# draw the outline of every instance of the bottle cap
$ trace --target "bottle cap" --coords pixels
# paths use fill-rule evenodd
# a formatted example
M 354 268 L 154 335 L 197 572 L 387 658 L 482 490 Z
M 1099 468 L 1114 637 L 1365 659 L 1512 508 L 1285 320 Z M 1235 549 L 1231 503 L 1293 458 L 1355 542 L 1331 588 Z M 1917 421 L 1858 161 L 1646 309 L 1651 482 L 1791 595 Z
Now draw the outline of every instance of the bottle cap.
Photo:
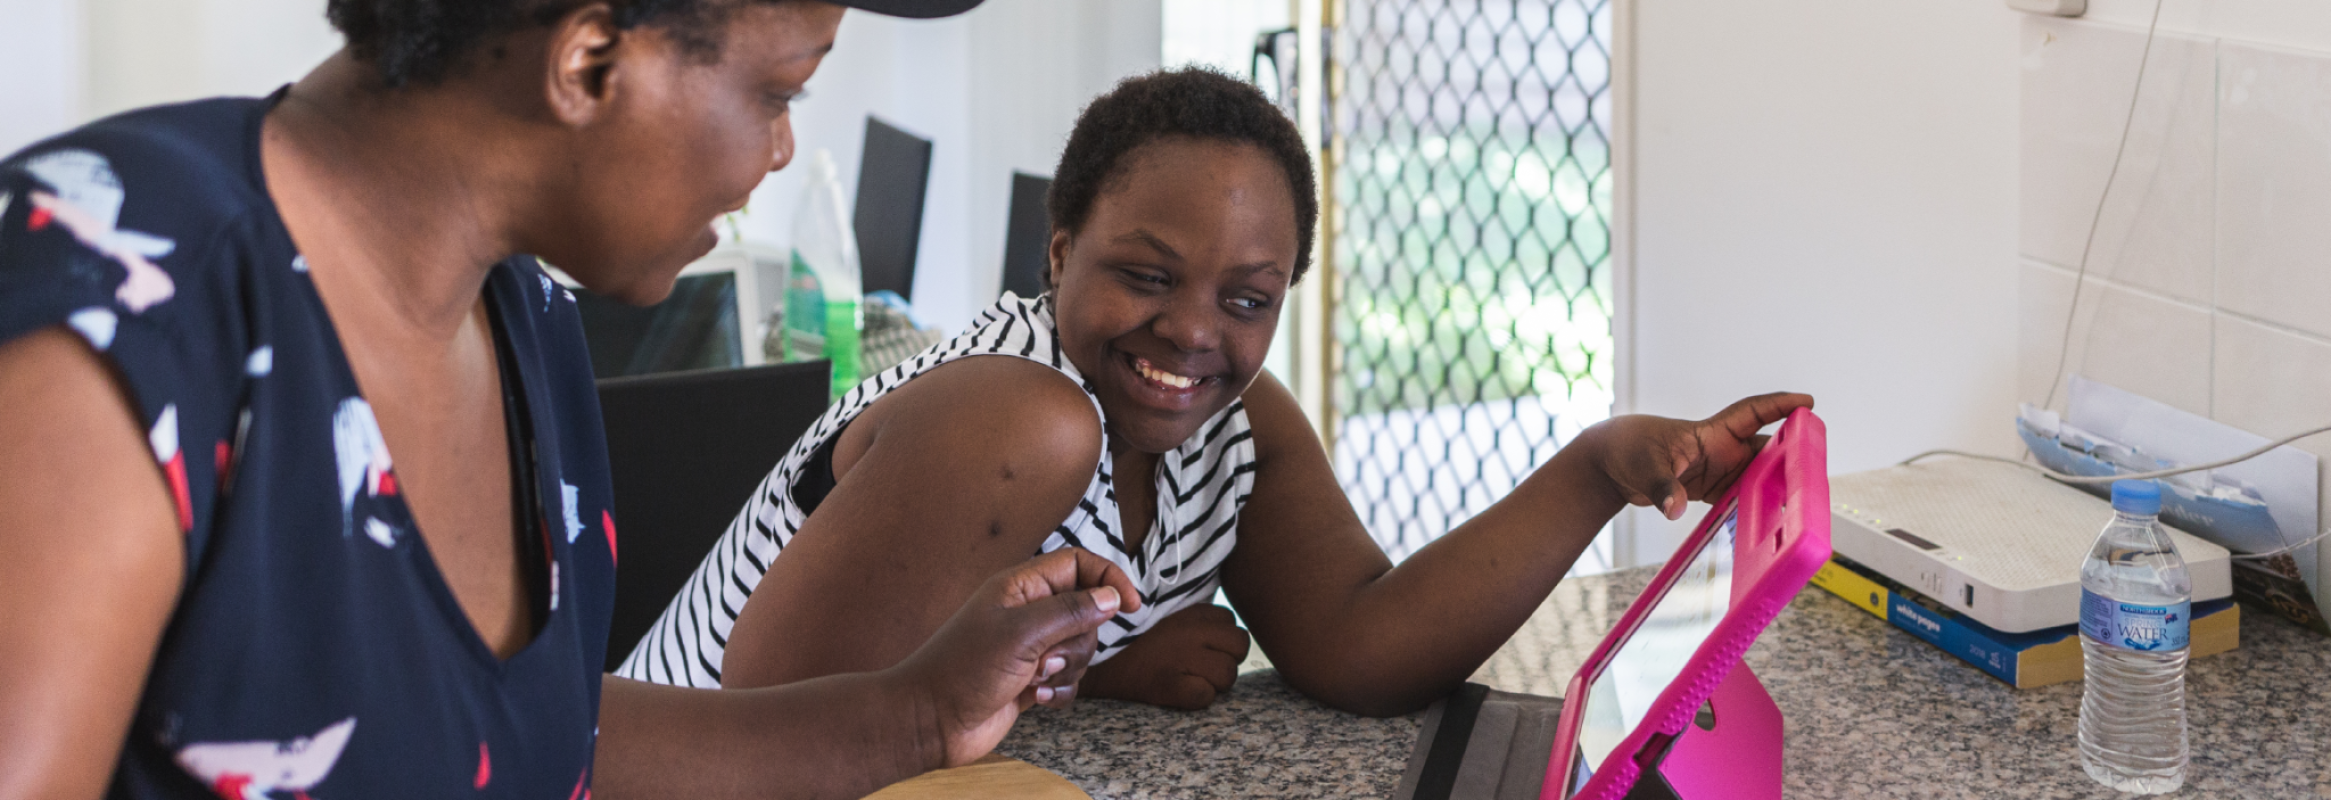
M 2144 515 L 2158 515 L 2161 505 L 2159 484 L 2150 480 L 2117 480 L 2112 485 L 2112 505 L 2115 510 L 2124 513 Z

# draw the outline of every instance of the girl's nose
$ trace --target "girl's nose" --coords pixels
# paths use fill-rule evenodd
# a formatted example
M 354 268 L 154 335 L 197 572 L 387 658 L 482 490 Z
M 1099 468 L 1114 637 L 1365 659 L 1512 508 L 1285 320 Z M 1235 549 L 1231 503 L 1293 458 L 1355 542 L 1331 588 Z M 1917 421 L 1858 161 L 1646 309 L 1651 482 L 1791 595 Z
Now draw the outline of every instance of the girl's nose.
M 1203 352 L 1213 350 L 1219 343 L 1220 335 L 1214 326 L 1216 320 L 1209 300 L 1197 296 L 1192 292 L 1179 292 L 1158 315 L 1152 325 L 1153 332 L 1182 352 Z

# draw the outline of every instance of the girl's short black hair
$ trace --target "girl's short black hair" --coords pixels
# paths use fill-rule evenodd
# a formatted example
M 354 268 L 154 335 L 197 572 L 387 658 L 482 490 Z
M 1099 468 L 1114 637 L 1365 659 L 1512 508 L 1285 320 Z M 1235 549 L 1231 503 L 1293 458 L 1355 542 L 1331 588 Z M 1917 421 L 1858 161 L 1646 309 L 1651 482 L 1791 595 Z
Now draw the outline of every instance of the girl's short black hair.
M 1316 180 L 1308 152 L 1294 123 L 1253 85 L 1209 68 L 1192 66 L 1128 78 L 1084 108 L 1068 140 L 1047 197 L 1048 218 L 1054 230 L 1074 232 L 1082 228 L 1096 199 L 1122 171 L 1126 155 L 1143 145 L 1162 138 L 1180 136 L 1257 146 L 1277 162 L 1287 179 L 1295 204 L 1298 244 L 1291 282 L 1300 280 L 1309 265 L 1319 213 Z
M 549 25 L 588 0 L 328 0 L 327 18 L 344 35 L 354 56 L 378 68 L 386 86 L 434 85 L 448 76 L 464 58 L 486 43 L 529 26 Z M 690 53 L 710 61 L 719 55 L 719 27 L 733 9 L 748 2 L 774 2 L 778 0 L 605 0 L 613 10 L 615 23 L 623 30 L 654 23 Z

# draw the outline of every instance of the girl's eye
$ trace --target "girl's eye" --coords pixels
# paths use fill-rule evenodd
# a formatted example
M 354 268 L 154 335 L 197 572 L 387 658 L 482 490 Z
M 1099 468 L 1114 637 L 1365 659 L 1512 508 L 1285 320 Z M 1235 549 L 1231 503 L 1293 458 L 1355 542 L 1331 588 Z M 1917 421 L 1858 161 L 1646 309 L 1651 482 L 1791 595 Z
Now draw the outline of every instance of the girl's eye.
M 1123 272 L 1128 279 L 1138 283 L 1154 286 L 1164 286 L 1168 281 L 1164 276 L 1135 270 L 1127 270 Z
M 1255 298 L 1239 297 L 1241 298 L 1232 298 L 1230 302 L 1239 307 L 1248 310 L 1262 310 L 1268 306 L 1267 301 Z

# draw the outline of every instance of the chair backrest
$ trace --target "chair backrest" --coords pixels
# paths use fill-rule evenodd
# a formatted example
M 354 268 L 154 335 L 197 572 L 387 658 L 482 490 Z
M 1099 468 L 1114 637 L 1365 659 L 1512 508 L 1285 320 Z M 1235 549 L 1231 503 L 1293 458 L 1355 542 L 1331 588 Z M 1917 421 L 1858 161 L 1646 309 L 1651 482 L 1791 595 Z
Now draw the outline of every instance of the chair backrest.
M 1016 171 L 1013 174 L 1003 271 L 1003 289 L 1023 297 L 1034 297 L 1042 291 L 1042 275 L 1049 267 L 1048 249 L 1051 236 L 1046 200 L 1052 179 Z
M 863 292 L 890 290 L 910 301 L 934 143 L 868 116 L 856 193 L 853 225 L 858 244 Z
M 620 539 L 615 602 L 606 669 L 616 668 L 674 597 L 767 474 L 827 406 L 831 364 L 817 361 L 738 369 L 711 370 L 608 379 L 597 383 L 607 436 L 616 524 Z

